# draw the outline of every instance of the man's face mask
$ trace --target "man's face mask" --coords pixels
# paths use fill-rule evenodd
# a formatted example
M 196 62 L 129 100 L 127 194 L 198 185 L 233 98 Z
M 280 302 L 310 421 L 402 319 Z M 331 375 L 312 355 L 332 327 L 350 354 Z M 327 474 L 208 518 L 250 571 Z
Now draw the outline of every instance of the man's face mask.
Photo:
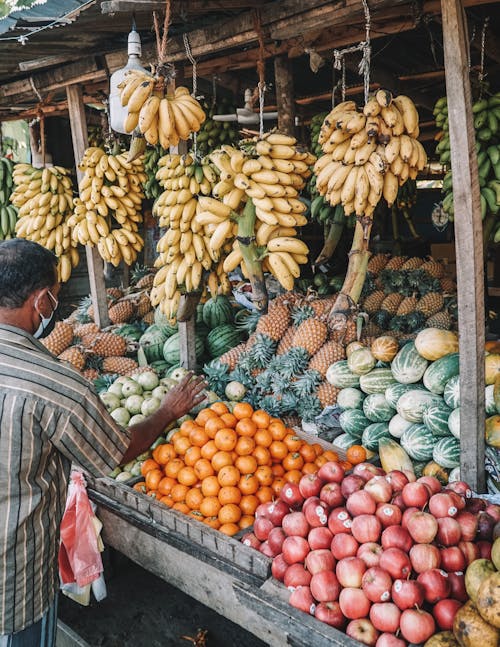
M 55 312 L 58 306 L 58 301 L 52 294 L 49 289 L 48 294 L 52 309 L 50 316 L 45 318 L 38 308 L 38 302 L 40 297 L 38 297 L 34 305 L 35 309 L 39 315 L 41 320 L 40 324 L 38 328 L 33 334 L 34 337 L 38 339 L 46 336 L 54 329 L 55 323 Z

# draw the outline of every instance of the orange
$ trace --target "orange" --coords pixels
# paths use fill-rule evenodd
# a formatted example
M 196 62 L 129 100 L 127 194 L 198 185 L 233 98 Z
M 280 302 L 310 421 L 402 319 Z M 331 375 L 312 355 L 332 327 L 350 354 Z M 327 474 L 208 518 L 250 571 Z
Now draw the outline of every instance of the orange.
M 231 503 L 229 504 L 223 505 L 218 514 L 218 518 L 221 524 L 226 524 L 230 523 L 237 524 L 240 519 L 242 515 L 241 509 L 235 504 Z
M 353 468 L 353 464 L 351 462 L 347 461 L 340 461 L 339 464 L 343 467 L 345 471 L 348 471 L 352 469 Z
M 146 473 L 145 480 L 146 485 L 147 489 L 152 490 L 157 490 L 158 486 L 164 475 L 162 471 L 159 468 L 150 470 Z
M 366 451 L 364 447 L 359 445 L 353 445 L 347 449 L 346 454 L 347 461 L 354 465 L 361 463 L 366 461 L 367 455 Z
M 256 424 L 259 429 L 265 429 L 269 426 L 270 422 L 270 417 L 268 413 L 263 410 L 256 410 L 251 416 L 252 419 Z
M 236 444 L 235 449 L 236 453 L 241 456 L 248 455 L 252 453 L 255 448 L 255 442 L 252 437 L 240 436 Z
M 287 429 L 283 422 L 279 420 L 273 420 L 270 424 L 268 428 L 274 440 L 279 441 L 283 440 L 287 433 Z
M 218 473 L 217 478 L 219 482 L 222 487 L 227 486 L 233 486 L 237 484 L 240 477 L 240 473 L 238 469 L 233 465 L 225 465 L 220 469 Z
M 224 414 L 229 412 L 227 405 L 222 402 L 215 402 L 210 406 L 210 410 L 214 412 L 215 412 L 216 415 L 220 416 Z
M 255 494 L 247 494 L 242 497 L 239 505 L 241 510 L 244 515 L 253 515 L 260 502 Z
M 323 454 L 328 460 L 329 461 L 338 462 L 339 458 L 338 454 L 335 452 L 331 450 L 325 450 Z M 366 455 L 366 451 L 362 448 L 365 453 L 365 457 Z
M 317 456 L 321 455 L 324 451 L 324 448 L 318 443 L 313 443 L 312 446 L 315 451 L 316 455 Z
M 249 475 L 254 473 L 258 467 L 257 461 L 254 456 L 246 455 L 248 456 L 238 456 L 235 461 L 235 465 L 241 474 Z
M 238 525 L 235 523 L 224 523 L 219 526 L 218 531 L 228 536 L 232 536 L 236 534 L 240 529 Z
M 199 509 L 202 514 L 206 517 L 218 516 L 217 515 L 222 506 L 218 498 L 214 496 L 209 497 L 205 497 L 201 503 Z
M 304 443 L 299 450 L 299 452 L 303 459 L 305 463 L 313 463 L 317 456 L 316 452 L 313 446 L 307 443 Z
M 159 500 L 163 497 L 162 496 L 157 490 L 149 490 L 146 495 L 154 499 Z
M 145 481 L 141 481 L 133 485 L 133 489 L 141 493 L 146 493 L 147 490 Z
M 214 438 L 214 442 L 216 446 L 219 450 L 230 452 L 235 448 L 238 438 L 236 433 L 233 429 L 229 428 L 225 428 L 218 430 Z
M 189 466 L 193 466 L 201 457 L 202 459 L 200 447 L 191 445 L 186 451 L 184 455 L 184 460 L 185 464 Z
M 233 415 L 239 420 L 246 418 L 251 418 L 254 412 L 253 408 L 249 403 L 243 402 L 237 402 L 233 408 Z
M 273 483 L 271 487 L 275 495 L 279 495 L 280 492 L 286 483 L 286 479 L 283 477 L 276 477 L 273 482 Z
M 205 478 L 214 474 L 214 470 L 209 460 L 205 458 L 200 458 L 193 466 L 195 473 L 199 480 L 203 480 Z
M 253 525 L 254 521 L 254 519 L 253 515 L 243 515 L 238 523 L 239 529 L 244 529 L 249 527 Z
M 258 499 L 260 503 L 265 503 L 273 500 L 274 495 L 274 491 L 271 486 L 262 486 L 256 491 L 255 495 Z
M 271 468 L 273 476 L 283 476 L 285 472 L 285 468 L 284 470 L 282 463 L 274 463 Z
M 214 474 L 213 476 L 209 476 L 202 480 L 201 485 L 201 491 L 205 497 L 216 496 L 221 488 L 220 484 L 217 478 Z
M 302 469 L 302 473 L 305 474 L 310 474 L 314 473 L 318 471 L 318 467 L 316 463 L 315 462 L 309 463 L 306 462 L 303 467 Z
M 282 462 L 283 467 L 286 471 L 295 470 L 301 470 L 304 464 L 304 460 L 299 452 L 295 452 L 293 453 L 288 453 L 284 458 Z
M 255 475 L 258 480 L 260 485 L 266 485 L 268 486 L 272 484 L 274 477 L 271 467 L 266 465 L 259 465 L 255 471 Z
M 170 477 L 164 476 L 160 481 L 157 488 L 159 493 L 163 495 L 169 495 L 173 486 L 176 484 L 176 480 Z
M 298 484 L 303 474 L 301 471 L 297 469 L 292 469 L 294 470 L 287 471 L 284 475 L 284 477 L 287 482 L 296 483 Z
M 141 473 L 144 477 L 146 475 L 148 471 L 155 469 L 157 469 L 161 466 L 154 460 L 149 458 L 142 463 L 141 468 Z
M 329 460 L 322 454 L 321 454 L 317 456 L 314 463 L 318 468 L 325 464 Z
M 177 476 L 178 482 L 182 484 L 187 486 L 191 486 L 198 482 L 198 478 L 192 466 L 184 466 L 179 472 Z
M 171 458 L 175 457 L 175 451 L 173 446 L 169 443 L 164 443 L 159 445 L 153 450 L 152 455 L 153 459 L 161 466 L 165 465 Z
M 211 418 L 206 422 L 205 427 L 205 431 L 209 438 L 214 439 L 215 435 L 218 430 L 223 428 L 226 426 L 220 417 L 216 416 L 216 417 Z
M 259 488 L 259 482 L 257 478 L 254 474 L 242 474 L 238 483 L 239 490 L 245 495 L 255 494 Z
M 190 431 L 189 435 L 189 439 L 192 445 L 199 447 L 202 447 L 209 439 L 208 435 L 203 427 L 196 427 Z
M 206 408 L 201 410 L 198 414 L 195 419 L 196 424 L 202 426 L 203 428 L 208 419 L 217 416 L 217 412 L 216 414 L 212 409 Z
M 191 443 L 188 437 L 180 437 L 174 441 L 174 448 L 177 454 L 183 456 L 191 445 Z
M 225 451 L 217 451 L 213 456 L 211 461 L 212 466 L 217 473 L 225 466 L 233 464 L 233 459 L 230 453 Z
M 173 486 L 170 495 L 175 502 L 184 501 L 187 491 L 188 493 L 189 487 L 183 484 L 178 483 Z
M 203 520 L 203 524 L 204 523 L 214 529 L 219 529 L 220 525 L 221 525 L 219 519 L 218 521 L 218 517 L 214 515 L 215 516 L 208 517 Z
M 238 421 L 238 419 L 231 413 L 225 413 L 220 416 L 222 421 L 224 422 L 226 427 L 233 429 L 235 428 Z
M 179 428 L 181 433 L 181 435 L 188 436 L 190 432 L 192 429 L 197 427 L 197 425 L 195 421 L 191 419 L 186 419 L 188 420 L 183 421 Z
M 257 429 L 255 422 L 250 418 L 243 418 L 238 421 L 235 428 L 239 435 L 245 437 L 253 437 Z
M 190 508 L 185 503 L 181 501 L 176 501 L 172 507 L 172 509 L 173 509 L 186 514 L 190 512 Z
M 201 489 L 197 487 L 192 487 L 194 488 L 189 489 L 185 497 L 185 501 L 189 508 L 193 510 L 199 510 L 201 504 L 204 499 Z
M 254 435 L 254 439 L 257 445 L 264 447 L 269 448 L 273 441 L 273 437 L 268 429 L 258 429 Z
M 256 458 L 258 465 L 269 465 L 273 462 L 268 448 L 264 447 L 260 445 L 256 447 L 252 454 Z
M 165 495 L 160 498 L 159 501 L 168 507 L 172 507 L 174 504 L 174 502 L 171 496 L 169 495 Z
M 216 454 L 218 450 L 213 440 L 209 440 L 201 449 L 201 456 L 206 459 L 211 460 L 214 455 L 215 454 Z
M 300 448 L 304 443 L 304 441 L 293 433 L 289 433 L 285 436 L 284 441 L 288 448 L 289 452 L 298 452 Z
M 198 521 L 203 522 L 204 518 L 204 517 L 199 510 L 193 509 L 192 509 L 186 514 L 191 517 L 197 520 Z
M 223 486 L 220 490 L 217 497 L 222 506 L 231 503 L 235 504 L 239 504 L 241 500 L 242 496 L 242 492 L 235 486 Z
M 286 445 L 283 441 L 279 440 L 273 440 L 269 448 L 270 453 L 273 460 L 275 459 L 282 460 L 286 457 L 288 453 L 288 449 Z
M 164 470 L 164 474 L 167 476 L 176 479 L 178 473 L 185 465 L 184 461 L 180 458 L 174 458 L 168 462 L 165 466 Z

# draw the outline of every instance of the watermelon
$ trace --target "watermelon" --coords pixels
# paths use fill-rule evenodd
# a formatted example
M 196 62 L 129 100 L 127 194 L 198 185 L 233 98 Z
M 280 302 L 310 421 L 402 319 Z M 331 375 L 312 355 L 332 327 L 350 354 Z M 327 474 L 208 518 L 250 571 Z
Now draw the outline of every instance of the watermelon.
M 460 438 L 460 407 L 456 407 L 449 415 L 448 420 L 448 426 L 449 430 L 454 437 L 458 439 Z
M 460 463 L 460 441 L 452 437 L 447 437 L 439 440 L 434 447 L 433 454 L 433 460 L 441 466 L 445 468 L 450 469 L 458 467 Z
M 205 324 L 209 329 L 213 329 L 227 323 L 232 323 L 234 319 L 234 312 L 228 297 L 224 295 L 218 295 L 215 299 L 211 298 L 207 300 L 203 306 L 202 317 Z
M 456 407 L 460 406 L 460 380 L 459 375 L 455 375 L 448 380 L 445 385 L 443 394 L 443 398 L 445 402 L 451 409 L 455 409 Z
M 389 428 L 386 423 L 381 422 L 379 423 L 374 423 L 366 427 L 363 432 L 361 441 L 363 446 L 367 449 L 375 452 L 378 451 L 378 443 L 381 438 L 390 438 Z
M 180 342 L 179 333 L 176 333 L 166 340 L 163 346 L 163 356 L 166 362 L 170 364 L 178 364 L 180 361 Z M 204 344 L 202 338 L 196 334 L 195 339 L 195 350 L 196 356 L 199 360 L 204 352 Z
M 377 393 L 384 393 L 389 385 L 395 382 L 391 369 L 387 368 L 376 368 L 359 378 L 359 385 L 362 391 L 368 394 Z
M 401 445 L 412 459 L 418 461 L 429 461 L 433 456 L 433 451 L 436 441 L 431 431 L 424 424 L 414 424 L 403 433 L 400 440 Z
M 433 393 L 442 394 L 444 391 L 445 386 L 448 381 L 459 373 L 459 353 L 451 353 L 431 363 L 424 373 L 423 382 L 427 389 Z
M 352 372 L 348 367 L 347 360 L 340 360 L 331 365 L 330 366 L 327 371 L 326 376 L 327 381 L 334 386 L 341 389 L 349 387 L 358 387 L 360 383 L 360 377 Z
M 352 352 L 347 359 L 348 368 L 357 375 L 363 375 L 371 371 L 375 367 L 376 360 L 369 348 L 363 347 Z
M 344 410 L 349 409 L 361 409 L 365 395 L 360 390 L 353 387 L 346 387 L 348 388 L 341 389 L 337 395 L 337 399 L 336 403 L 340 408 Z
M 218 357 L 238 345 L 242 341 L 243 335 L 241 331 L 237 329 L 231 324 L 223 324 L 212 329 L 206 339 L 206 348 L 212 358 Z
M 419 354 L 415 346 L 414 342 L 408 342 L 402 347 L 392 361 L 391 366 L 391 370 L 396 381 L 403 384 L 413 384 L 421 380 L 428 366 L 428 361 Z
M 342 412 L 339 417 L 339 424 L 342 430 L 358 440 L 361 440 L 362 434 L 365 428 L 370 425 L 370 421 L 364 416 L 363 412 L 357 409 L 349 409 Z
M 397 411 L 402 417 L 411 422 L 420 423 L 423 419 L 423 413 L 426 407 L 436 404 L 443 404 L 443 400 L 439 395 L 417 389 L 408 391 L 401 396 L 397 403 Z
M 388 428 L 390 435 L 396 438 L 400 438 L 406 430 L 414 424 L 413 422 L 410 422 L 398 414 L 395 414 L 389 422 Z
M 496 405 L 494 398 L 494 385 L 489 385 L 485 387 L 485 408 L 487 416 L 491 416 L 497 413 Z
M 439 405 L 432 405 L 426 408 L 423 413 L 423 422 L 432 432 L 436 436 L 449 436 L 450 432 L 448 424 L 448 419 L 452 410 L 447 406 L 437 404 Z
M 149 326 L 139 339 L 139 344 L 143 351 L 144 355 L 149 363 L 163 359 L 163 346 L 169 335 L 167 334 L 163 325 L 155 324 Z
M 421 384 L 401 384 L 396 382 L 388 386 L 384 394 L 387 401 L 393 408 L 397 408 L 397 403 L 399 399 L 402 395 L 408 391 L 415 390 L 422 390 L 426 391 L 425 387 Z
M 384 422 L 388 422 L 396 412 L 394 408 L 389 405 L 383 393 L 375 393 L 367 396 L 363 402 L 363 411 L 366 417 L 371 421 L 375 423 Z
M 347 433 L 343 433 L 338 436 L 334 439 L 334 445 L 340 449 L 345 451 L 355 444 L 357 444 L 357 440 Z

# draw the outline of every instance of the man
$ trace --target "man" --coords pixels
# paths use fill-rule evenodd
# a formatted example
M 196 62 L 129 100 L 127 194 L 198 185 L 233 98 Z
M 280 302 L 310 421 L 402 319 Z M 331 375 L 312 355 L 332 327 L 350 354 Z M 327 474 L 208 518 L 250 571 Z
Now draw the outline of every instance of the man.
M 0 647 L 51 647 L 54 643 L 57 617 L 56 598 L 58 587 L 57 555 L 60 523 L 64 510 L 71 463 L 76 463 L 95 476 L 106 475 L 119 464 L 128 462 L 149 448 L 169 422 L 183 415 L 203 400 L 204 381 L 190 374 L 166 395 L 158 411 L 146 420 L 125 430 L 116 425 L 90 384 L 83 376 L 59 361 L 36 340 L 50 329 L 58 302 L 59 287 L 56 276 L 56 257 L 49 251 L 35 243 L 20 238 L 0 243 Z

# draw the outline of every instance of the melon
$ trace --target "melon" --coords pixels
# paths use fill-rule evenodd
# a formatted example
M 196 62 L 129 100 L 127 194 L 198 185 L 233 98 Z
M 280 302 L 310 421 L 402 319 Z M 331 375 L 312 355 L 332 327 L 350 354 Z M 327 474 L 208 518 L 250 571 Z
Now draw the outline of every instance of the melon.
M 421 356 L 430 361 L 434 361 L 450 353 L 458 352 L 458 336 L 452 331 L 435 328 L 425 328 L 418 333 L 415 340 L 415 347 Z

